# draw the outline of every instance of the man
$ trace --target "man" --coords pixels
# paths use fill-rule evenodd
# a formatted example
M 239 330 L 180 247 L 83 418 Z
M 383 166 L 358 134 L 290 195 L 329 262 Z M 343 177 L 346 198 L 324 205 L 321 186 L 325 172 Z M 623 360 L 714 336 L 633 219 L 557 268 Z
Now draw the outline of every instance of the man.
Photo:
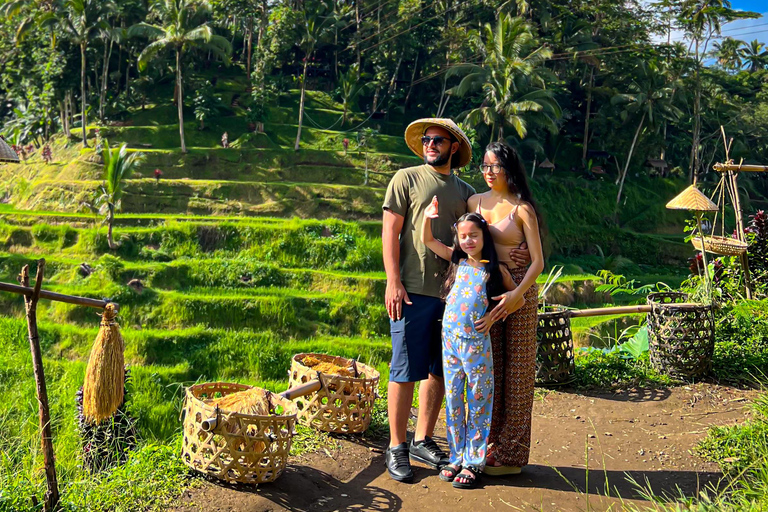
M 385 299 L 387 311 L 390 318 L 393 349 L 388 390 L 388 408 L 391 436 L 385 459 L 389 474 L 395 480 L 409 482 L 413 477 L 409 458 L 439 470 L 448 461 L 448 457 L 431 438 L 444 396 L 441 353 L 441 323 L 444 305 L 440 298 L 443 276 L 448 264 L 425 247 L 420 237 L 424 211 L 436 195 L 440 204 L 440 217 L 432 222 L 434 237 L 448 245 L 453 245 L 452 228 L 458 218 L 466 212 L 468 198 L 475 193 L 474 189 L 452 173 L 452 169 L 464 167 L 471 161 L 471 147 L 469 139 L 451 119 L 428 118 L 415 121 L 408 126 L 405 135 L 406 143 L 414 153 L 424 158 L 424 165 L 399 170 L 389 184 L 383 206 L 383 257 L 387 280 Z M 415 434 L 409 447 L 406 441 L 407 425 L 416 381 L 421 383 L 419 389 L 419 410 Z M 526 246 L 510 251 L 510 257 L 520 266 L 530 264 L 530 256 Z
M 385 301 L 391 324 L 392 357 L 388 389 L 388 408 L 391 439 L 385 457 L 389 475 L 397 481 L 410 482 L 413 478 L 409 458 L 437 469 L 448 463 L 448 457 L 431 438 L 433 434 L 444 394 L 441 354 L 441 322 L 444 306 L 440 296 L 443 275 L 448 264 L 425 247 L 419 235 L 423 220 L 423 212 L 435 195 L 439 200 L 441 216 L 432 222 L 434 237 L 448 245 L 452 245 L 452 227 L 458 218 L 466 212 L 468 198 L 475 193 L 474 189 L 452 173 L 452 169 L 464 167 L 471 159 L 471 141 L 451 119 L 422 119 L 410 124 L 404 136 L 409 148 L 424 159 L 424 165 L 399 170 L 389 184 L 383 206 L 383 224 L 382 235 L 384 264 L 387 277 Z M 419 408 L 416 431 L 410 445 L 406 441 L 407 427 L 415 384 L 419 381 Z

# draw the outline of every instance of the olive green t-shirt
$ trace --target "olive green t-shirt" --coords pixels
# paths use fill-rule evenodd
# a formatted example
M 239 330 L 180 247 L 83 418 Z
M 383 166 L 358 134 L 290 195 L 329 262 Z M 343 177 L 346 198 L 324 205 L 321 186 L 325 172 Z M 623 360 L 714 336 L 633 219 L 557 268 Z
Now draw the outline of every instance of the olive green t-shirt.
M 437 256 L 421 242 L 421 233 L 424 211 L 431 202 L 433 196 L 437 196 L 439 217 L 432 221 L 433 236 L 449 247 L 453 245 L 452 227 L 460 216 L 467 212 L 467 199 L 475 193 L 474 189 L 454 174 L 446 175 L 436 172 L 428 164 L 399 170 L 389 183 L 382 208 L 405 217 L 400 237 L 400 263 L 401 281 L 408 293 L 439 297 L 444 275 L 448 262 Z

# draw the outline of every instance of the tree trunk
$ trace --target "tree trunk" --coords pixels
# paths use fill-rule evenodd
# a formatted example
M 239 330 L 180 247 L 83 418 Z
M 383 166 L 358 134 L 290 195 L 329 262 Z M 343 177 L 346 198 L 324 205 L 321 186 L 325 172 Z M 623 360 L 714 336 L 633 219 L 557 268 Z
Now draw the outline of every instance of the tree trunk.
M 113 239 L 113 234 L 114 212 L 114 207 L 111 203 L 108 208 L 107 225 L 108 223 L 108 237 L 107 235 L 108 246 L 110 250 L 115 250 L 117 247 Z
M 689 182 L 693 182 L 698 172 L 698 151 L 700 127 L 700 109 L 701 87 L 700 80 L 699 43 L 697 38 L 695 42 L 695 56 L 696 60 L 695 79 L 696 88 L 694 100 L 694 114 L 692 136 L 692 143 L 690 164 L 689 171 Z
M 592 66 L 590 69 L 590 74 L 589 83 L 587 91 L 587 100 L 585 120 L 583 142 L 583 149 L 582 160 L 586 166 L 588 148 L 589 140 L 589 125 L 590 115 L 592 96 L 592 91 L 594 76 L 594 69 Z
M 187 153 L 185 142 L 184 130 L 183 107 L 183 96 L 182 92 L 183 88 L 181 65 L 181 60 L 182 48 L 178 47 L 176 53 L 177 95 L 178 95 L 177 100 L 178 109 L 179 125 L 181 148 L 182 153 Z
M 253 31 L 253 18 L 249 16 L 247 24 L 247 32 L 248 30 L 247 39 L 247 62 L 246 64 L 247 80 L 250 85 L 251 81 L 251 73 L 252 53 Z
M 41 259 L 38 263 L 35 285 L 31 296 L 25 296 L 26 315 L 34 375 L 36 386 L 39 409 L 39 424 L 47 485 L 47 489 L 44 500 L 44 508 L 45 512 L 58 510 L 59 495 L 55 464 L 50 415 L 43 363 L 36 320 L 36 308 L 43 277 L 45 260 Z M 29 268 L 26 264 L 21 271 L 21 285 L 29 287 Z
M 420 54 L 418 51 L 415 60 L 409 87 L 404 103 L 405 110 L 407 111 L 411 94 L 413 89 L 415 79 L 418 68 L 418 63 Z
M 394 93 L 396 81 L 403 58 L 402 54 L 397 63 L 391 79 L 389 85 L 388 94 L 391 99 L 391 95 Z
M 636 131 L 632 142 L 621 178 L 616 202 L 616 208 L 618 211 L 619 204 L 623 189 L 624 184 L 628 171 L 633 152 L 638 139 L 640 133 L 643 126 L 646 113 L 644 112 L 641 118 L 640 122 Z
M 437 117 L 440 117 L 443 109 L 443 101 L 445 96 L 447 84 L 447 72 L 443 76 L 443 83 L 442 90 L 438 106 L 438 110 Z M 448 51 L 446 54 L 445 58 L 446 62 L 446 70 L 450 64 Z M 446 103 L 447 105 L 447 100 Z
M 355 0 L 355 16 L 356 32 L 355 37 L 358 41 L 355 45 L 358 70 L 361 70 L 361 55 L 360 40 L 361 36 L 360 31 L 360 26 L 361 22 L 359 4 L 361 0 Z
M 372 114 L 376 112 L 378 109 L 378 102 L 381 89 L 381 85 L 377 85 L 374 94 L 371 112 Z
M 80 44 L 81 50 L 81 119 L 82 125 L 83 147 L 88 147 L 86 132 L 87 134 L 86 105 L 86 55 L 85 48 L 86 50 L 85 42 Z
M 125 83 L 124 87 L 126 92 L 130 91 L 129 90 L 129 79 L 130 75 L 131 59 L 130 51 L 128 51 L 128 60 L 125 73 Z
M 99 114 L 101 120 L 104 120 L 107 89 L 108 82 L 109 60 L 110 60 L 114 41 L 110 39 L 109 45 L 107 45 L 105 40 L 105 49 L 103 67 L 101 89 L 100 93 Z
M 311 53 L 310 51 L 306 56 L 303 69 L 302 80 L 302 84 L 300 100 L 299 113 L 298 127 L 294 150 L 298 152 L 300 145 L 300 139 L 302 127 L 303 119 L 305 96 L 306 82 L 307 68 Z

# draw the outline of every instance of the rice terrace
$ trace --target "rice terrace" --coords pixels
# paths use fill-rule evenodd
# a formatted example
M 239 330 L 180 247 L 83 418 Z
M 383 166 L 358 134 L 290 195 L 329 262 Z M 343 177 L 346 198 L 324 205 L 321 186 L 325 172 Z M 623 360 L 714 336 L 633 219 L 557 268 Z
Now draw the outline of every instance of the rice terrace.
M 0 0 L 0 445 L 0 511 L 470 511 L 768 511 L 768 34 L 766 4 L 755 0 L 353 0 Z

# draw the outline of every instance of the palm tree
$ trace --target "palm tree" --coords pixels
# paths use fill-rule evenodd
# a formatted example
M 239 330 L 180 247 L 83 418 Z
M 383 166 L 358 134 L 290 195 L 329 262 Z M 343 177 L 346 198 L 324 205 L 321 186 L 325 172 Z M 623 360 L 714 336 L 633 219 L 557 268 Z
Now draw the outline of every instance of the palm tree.
M 337 19 L 335 14 L 330 6 L 326 4 L 325 0 L 321 0 L 318 5 L 311 9 L 308 8 L 303 10 L 304 20 L 302 38 L 299 45 L 305 54 L 301 79 L 301 90 L 299 110 L 298 129 L 295 144 L 295 151 L 299 151 L 301 133 L 303 122 L 304 108 L 306 87 L 307 69 L 309 62 L 313 55 L 321 39 L 335 27 Z
M 721 41 L 714 44 L 715 54 L 718 63 L 724 70 L 731 71 L 739 70 L 742 66 L 741 53 L 739 49 L 745 42 L 728 37 L 727 37 Z
M 144 160 L 145 154 L 138 152 L 128 153 L 127 144 L 123 144 L 118 150 L 110 149 L 108 141 L 104 139 L 103 158 L 104 162 L 103 169 L 103 178 L 104 182 L 101 187 L 101 194 L 96 200 L 95 204 L 99 209 L 99 213 L 106 216 L 105 221 L 108 226 L 108 246 L 113 251 L 117 246 L 113 240 L 113 225 L 115 217 L 115 212 L 121 209 L 121 200 L 124 189 L 124 180 L 131 175 Z
M 768 51 L 764 44 L 755 39 L 749 43 L 744 43 L 744 45 L 739 51 L 740 56 L 743 58 L 744 63 L 749 65 L 749 71 L 754 72 L 759 69 L 765 69 L 768 64 Z
M 166 49 L 173 49 L 176 57 L 176 87 L 181 149 L 183 153 L 187 152 L 184 135 L 182 61 L 183 52 L 192 48 L 203 48 L 218 56 L 226 58 L 231 51 L 230 43 L 224 37 L 213 34 L 211 28 L 203 19 L 207 12 L 207 5 L 193 0 L 161 0 L 155 4 L 162 20 L 163 26 L 140 23 L 129 28 L 129 36 L 139 35 L 148 37 L 152 41 L 141 53 L 138 58 L 138 69 L 143 72 L 147 67 L 148 63 Z
M 466 73 L 459 85 L 452 89 L 451 94 L 462 96 L 480 88 L 484 99 L 481 105 L 462 114 L 469 125 L 474 126 L 484 124 L 490 127 L 492 139 L 504 140 L 504 127 L 512 127 L 521 140 L 526 137 L 530 125 L 542 125 L 556 132 L 555 120 L 560 117 L 561 111 L 551 91 L 545 88 L 550 75 L 542 65 L 552 54 L 551 50 L 539 45 L 529 24 L 522 18 L 506 15 L 493 27 L 487 23 L 483 29 L 484 37 L 478 42 L 485 60 L 481 65 L 469 64 L 452 68 L 448 75 Z
M 615 104 L 625 103 L 626 107 L 621 116 L 625 119 L 640 117 L 628 154 L 624 168 L 620 175 L 618 182 L 619 186 L 616 202 L 617 209 L 620 202 L 624 184 L 635 148 L 646 122 L 648 126 L 655 128 L 659 126 L 661 120 L 675 120 L 681 115 L 681 111 L 673 104 L 674 93 L 677 87 L 669 80 L 667 75 L 655 61 L 640 61 L 637 71 L 628 87 L 628 92 L 614 96 L 611 101 Z
M 86 51 L 92 35 L 98 30 L 106 30 L 108 26 L 107 19 L 115 10 L 115 5 L 112 1 L 92 0 L 67 0 L 64 5 L 62 16 L 55 18 L 47 18 L 48 23 L 62 28 L 74 44 L 79 45 L 81 57 L 81 117 L 83 137 L 83 147 L 87 147 L 86 88 Z
M 688 35 L 693 39 L 695 50 L 694 56 L 696 65 L 694 78 L 696 86 L 694 98 L 692 139 L 689 178 L 692 182 L 698 172 L 700 163 L 699 159 L 701 124 L 701 79 L 702 57 L 706 52 L 706 46 L 712 35 L 720 35 L 722 23 L 736 19 L 757 18 L 760 14 L 752 12 L 732 10 L 731 0 L 683 0 L 679 20 Z M 700 45 L 704 41 L 703 52 Z
M 339 90 L 343 106 L 342 125 L 343 127 L 347 120 L 347 115 L 354 102 L 362 91 L 364 90 L 367 84 L 360 83 L 360 76 L 359 69 L 356 63 L 353 63 L 347 72 L 339 74 Z

